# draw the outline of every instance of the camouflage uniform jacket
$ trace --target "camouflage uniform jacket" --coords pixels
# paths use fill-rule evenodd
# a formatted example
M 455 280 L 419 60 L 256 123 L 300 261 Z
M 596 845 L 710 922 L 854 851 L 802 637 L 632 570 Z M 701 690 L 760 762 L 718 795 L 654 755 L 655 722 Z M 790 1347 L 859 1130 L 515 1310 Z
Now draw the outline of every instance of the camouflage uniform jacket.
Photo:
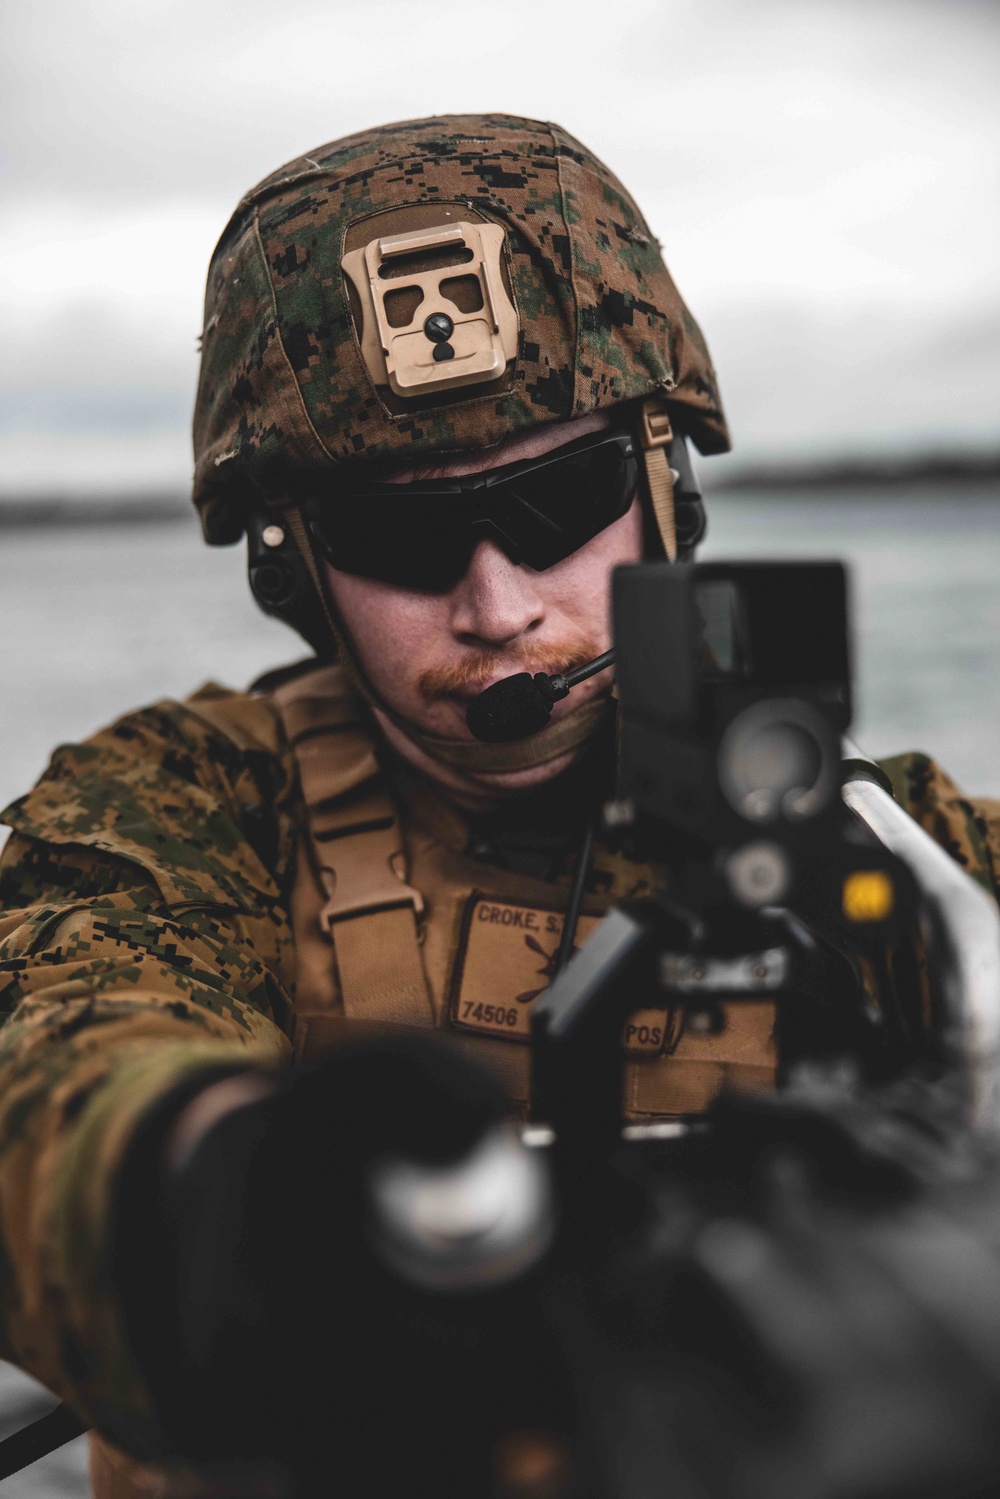
M 0 1353 L 40 1379 L 96 1426 L 123 1435 L 143 1427 L 146 1397 L 131 1363 L 106 1265 L 111 1184 L 136 1122 L 163 1094 L 204 1070 L 283 1062 L 290 1057 L 297 967 L 289 908 L 301 812 L 293 754 L 270 699 L 208 687 L 183 704 L 168 701 L 127 716 L 82 745 L 59 747 L 38 785 L 1 815 L 14 828 L 0 861 L 0 1249 Z M 1000 802 L 969 802 L 927 757 L 908 754 L 886 764 L 899 800 L 986 888 L 1000 887 Z

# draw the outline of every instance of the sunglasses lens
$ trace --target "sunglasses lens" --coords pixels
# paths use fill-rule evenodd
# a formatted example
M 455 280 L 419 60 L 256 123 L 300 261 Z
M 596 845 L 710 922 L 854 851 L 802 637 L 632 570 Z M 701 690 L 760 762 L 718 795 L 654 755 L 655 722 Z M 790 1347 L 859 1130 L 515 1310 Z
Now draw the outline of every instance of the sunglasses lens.
M 453 508 L 447 502 L 440 507 L 409 499 L 379 496 L 377 500 L 363 496 L 313 520 L 312 529 L 328 562 L 337 570 L 374 579 L 398 586 L 433 593 L 448 592 L 467 570 L 474 542 L 457 515 L 445 513 Z
M 572 554 L 627 511 L 636 491 L 637 471 L 635 460 L 611 444 L 595 450 L 567 456 L 561 461 L 511 480 L 509 487 L 512 514 L 504 520 L 521 540 L 525 561 L 538 570 L 544 570 Z
M 433 489 L 433 485 L 401 486 L 398 495 L 387 486 L 354 495 L 312 521 L 313 531 L 327 560 L 338 570 L 429 593 L 447 592 L 464 576 L 477 543 L 493 538 L 512 559 L 542 571 L 567 558 L 628 510 L 636 490 L 638 470 L 629 442 L 615 437 L 599 445 L 557 457 L 467 493 Z

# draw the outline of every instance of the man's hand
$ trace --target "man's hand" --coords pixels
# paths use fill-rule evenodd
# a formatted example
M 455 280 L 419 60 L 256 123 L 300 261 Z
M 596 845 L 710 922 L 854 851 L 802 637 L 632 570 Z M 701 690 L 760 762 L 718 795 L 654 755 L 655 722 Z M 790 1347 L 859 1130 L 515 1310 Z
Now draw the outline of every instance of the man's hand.
M 235 1111 L 271 1096 L 276 1088 L 276 1080 L 270 1073 L 254 1072 L 226 1077 L 204 1088 L 181 1110 L 166 1141 L 164 1159 L 170 1175 L 180 1175 L 191 1160 L 201 1142 L 213 1127 Z
M 435 1040 L 409 1038 L 353 1045 L 288 1074 L 248 1073 L 216 1079 L 156 1125 L 157 1188 L 151 1213 L 142 1213 L 135 1158 L 123 1177 L 119 1262 L 126 1314 L 137 1360 L 153 1395 L 164 1451 L 215 1473 L 294 1474 L 301 1487 L 303 1474 L 396 1474 L 405 1452 L 427 1442 L 428 1416 L 449 1379 L 469 1409 L 462 1421 L 504 1425 L 509 1393 L 497 1371 L 513 1367 L 524 1305 L 521 1288 L 506 1289 L 545 1249 L 549 1224 L 544 1176 L 503 1120 L 507 1102 L 493 1081 Z M 446 1474 L 459 1456 L 444 1450 L 425 1460 Z M 140 1143 L 138 1163 L 149 1175 L 149 1140 Z

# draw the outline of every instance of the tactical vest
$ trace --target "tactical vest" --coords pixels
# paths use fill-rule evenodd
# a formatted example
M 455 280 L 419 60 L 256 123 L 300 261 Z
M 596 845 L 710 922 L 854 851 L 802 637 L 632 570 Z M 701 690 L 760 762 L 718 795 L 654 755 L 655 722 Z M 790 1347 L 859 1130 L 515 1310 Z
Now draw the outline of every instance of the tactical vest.
M 298 959 L 294 1041 L 297 1057 L 313 1056 L 346 1035 L 390 1030 L 399 1025 L 447 1031 L 451 1041 L 497 1075 L 516 1109 L 526 1109 L 530 1088 L 530 1021 L 532 1006 L 553 976 L 568 895 L 568 878 L 552 883 L 485 862 L 469 851 L 467 825 L 429 790 L 402 805 L 390 791 L 375 755 L 372 733 L 341 670 L 336 666 L 317 669 L 275 689 L 271 696 L 296 757 L 305 809 L 291 912 Z M 721 1035 L 686 1034 L 681 1016 L 666 1009 L 637 1008 L 624 1027 L 624 1113 L 633 1120 L 703 1112 L 722 1087 L 771 1087 L 775 1074 L 774 1005 L 764 1001 L 731 1005 Z M 649 888 L 651 870 L 598 847 L 593 858 L 601 893 L 584 901 L 577 941 L 589 935 L 611 903 Z

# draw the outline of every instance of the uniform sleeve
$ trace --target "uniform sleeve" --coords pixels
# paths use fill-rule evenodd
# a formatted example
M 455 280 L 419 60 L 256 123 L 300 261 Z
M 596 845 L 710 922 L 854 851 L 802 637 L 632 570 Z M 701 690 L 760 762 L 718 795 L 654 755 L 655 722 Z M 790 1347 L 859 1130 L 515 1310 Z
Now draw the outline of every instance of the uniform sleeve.
M 131 1362 L 108 1270 L 113 1182 L 137 1126 L 166 1095 L 227 1071 L 287 1061 L 294 954 L 285 901 L 293 845 L 292 773 L 266 706 L 213 689 L 184 705 L 166 703 L 127 718 L 82 745 L 61 747 L 35 789 L 0 815 L 14 830 L 0 860 L 0 1353 L 37 1377 L 102 1430 L 140 1429 L 149 1403 Z
M 1000 800 L 967 797 L 933 760 L 920 752 L 909 752 L 879 762 L 891 781 L 895 797 L 910 815 L 981 885 L 1000 899 Z

